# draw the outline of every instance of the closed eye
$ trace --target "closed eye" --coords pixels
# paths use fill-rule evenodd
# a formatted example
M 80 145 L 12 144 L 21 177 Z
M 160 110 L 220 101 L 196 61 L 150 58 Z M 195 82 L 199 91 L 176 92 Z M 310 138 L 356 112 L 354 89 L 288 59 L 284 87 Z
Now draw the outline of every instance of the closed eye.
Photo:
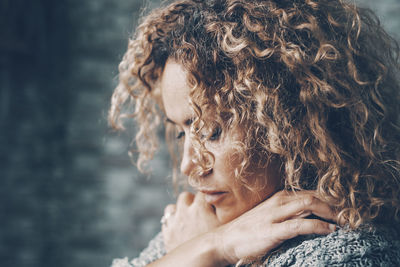
M 185 120 L 184 123 L 185 126 L 189 126 L 193 123 L 194 119 L 192 118 Z
M 223 130 L 219 127 L 217 127 L 209 138 L 210 141 L 214 141 L 218 140 L 221 135 L 222 131 Z
M 184 135 L 185 137 L 185 132 L 184 131 L 180 131 L 176 137 L 176 139 L 181 139 Z

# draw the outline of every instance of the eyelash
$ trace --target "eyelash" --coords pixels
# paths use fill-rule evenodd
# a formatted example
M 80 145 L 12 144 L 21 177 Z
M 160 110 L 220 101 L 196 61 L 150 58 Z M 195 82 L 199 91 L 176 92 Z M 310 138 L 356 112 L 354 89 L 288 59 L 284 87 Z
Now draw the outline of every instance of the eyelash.
M 214 141 L 218 140 L 221 135 L 222 131 L 222 129 L 218 127 L 218 129 L 217 127 L 209 138 L 210 141 Z M 176 137 L 176 139 L 180 139 L 185 136 L 185 132 L 184 131 L 180 131 Z
M 180 131 L 176 137 L 176 139 L 181 139 L 184 135 L 185 137 L 185 133 L 184 131 Z M 187 126 L 190 126 L 192 123 L 194 119 L 191 118 L 191 119 L 186 120 L 184 124 Z
M 213 132 L 211 136 L 209 138 L 210 141 L 214 141 L 218 140 L 221 135 L 222 131 L 222 129 L 218 127 L 213 131 Z
M 183 131 L 179 132 L 176 138 L 176 139 L 180 139 L 186 134 L 184 133 L 186 132 Z

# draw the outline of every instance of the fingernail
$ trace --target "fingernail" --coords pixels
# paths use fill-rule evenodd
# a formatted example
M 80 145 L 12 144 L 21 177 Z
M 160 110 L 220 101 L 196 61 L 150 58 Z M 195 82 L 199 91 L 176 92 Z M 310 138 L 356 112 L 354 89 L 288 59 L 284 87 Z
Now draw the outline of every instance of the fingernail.
M 329 224 L 329 228 L 331 231 L 335 231 L 336 229 L 336 225 L 334 224 Z

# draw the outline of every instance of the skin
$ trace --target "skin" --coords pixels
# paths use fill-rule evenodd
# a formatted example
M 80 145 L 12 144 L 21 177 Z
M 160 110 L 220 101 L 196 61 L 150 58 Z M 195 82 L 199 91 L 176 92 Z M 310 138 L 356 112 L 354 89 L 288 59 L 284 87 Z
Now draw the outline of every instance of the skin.
M 279 191 L 280 179 L 279 172 L 276 164 L 271 164 L 264 169 L 255 169 L 249 179 L 267 179 L 267 186 L 254 190 L 250 190 L 238 183 L 234 177 L 233 173 L 236 162 L 231 149 L 232 142 L 240 139 L 240 132 L 234 130 L 228 134 L 223 133 L 218 139 L 208 140 L 206 144 L 207 149 L 214 154 L 215 163 L 211 171 L 191 181 L 193 187 L 199 190 L 195 195 L 187 192 L 180 194 L 176 204 L 167 206 L 164 214 L 172 214 L 162 228 L 165 245 L 168 253 L 164 257 L 148 266 L 174 266 L 178 263 L 182 266 L 222 266 L 235 263 L 243 258 L 254 257 L 265 254 L 273 249 L 286 240 L 303 234 L 327 234 L 335 230 L 335 225 L 324 221 L 306 218 L 309 214 L 314 214 L 329 221 L 334 221 L 336 216 L 327 204 L 318 199 L 314 191 L 303 191 L 295 193 L 284 191 Z M 195 166 L 196 159 L 192 145 L 190 134 L 190 122 L 194 114 L 189 104 L 188 95 L 189 88 L 186 82 L 186 73 L 182 66 L 172 60 L 168 60 L 164 69 L 160 82 L 164 107 L 167 116 L 178 128 L 180 137 L 184 137 L 184 148 L 181 169 L 182 173 L 188 175 Z

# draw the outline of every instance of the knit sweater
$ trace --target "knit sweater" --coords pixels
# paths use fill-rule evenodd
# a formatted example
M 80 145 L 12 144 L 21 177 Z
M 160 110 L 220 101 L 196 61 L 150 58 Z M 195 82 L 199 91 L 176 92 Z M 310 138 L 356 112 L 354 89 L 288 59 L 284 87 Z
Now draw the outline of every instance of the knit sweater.
M 287 241 L 276 250 L 263 258 L 259 264 L 244 264 L 239 266 L 343 266 L 400 266 L 400 235 L 399 226 L 393 226 L 389 227 L 385 226 L 373 227 L 369 226 L 360 228 L 356 230 L 351 230 L 344 228 L 338 230 L 328 235 L 324 236 L 311 235 L 298 237 Z M 141 253 L 139 257 L 130 261 L 126 258 L 122 259 L 115 259 L 111 267 L 142 267 L 162 257 L 166 253 L 165 250 L 161 233 L 159 233 L 149 244 L 149 246 Z

